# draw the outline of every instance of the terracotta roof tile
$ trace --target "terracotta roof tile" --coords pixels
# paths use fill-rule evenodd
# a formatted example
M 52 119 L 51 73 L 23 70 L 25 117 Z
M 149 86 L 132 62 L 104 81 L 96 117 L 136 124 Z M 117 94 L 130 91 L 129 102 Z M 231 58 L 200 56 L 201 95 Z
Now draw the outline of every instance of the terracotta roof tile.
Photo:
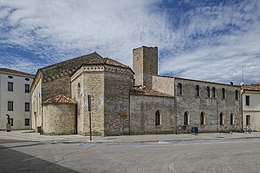
M 44 104 L 55 104 L 64 103 L 71 104 L 75 104 L 75 101 L 68 97 L 62 94 L 55 96 L 45 101 Z
M 259 90 L 260 92 L 260 83 L 255 83 L 257 84 L 242 85 L 242 88 L 246 90 Z

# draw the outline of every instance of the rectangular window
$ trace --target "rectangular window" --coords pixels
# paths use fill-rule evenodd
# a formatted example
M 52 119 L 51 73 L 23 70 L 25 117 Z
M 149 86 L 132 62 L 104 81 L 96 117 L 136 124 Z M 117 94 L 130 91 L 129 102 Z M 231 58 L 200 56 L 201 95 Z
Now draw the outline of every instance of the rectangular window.
M 230 116 L 230 125 L 234 125 L 234 118 L 232 113 Z
M 220 115 L 220 125 L 224 125 L 224 117 L 222 112 Z
M 181 96 L 182 94 L 182 84 L 180 83 L 178 83 L 177 88 L 177 96 Z
M 250 115 L 246 115 L 246 125 L 250 125 Z
M 222 88 L 222 99 L 225 99 L 225 90 L 226 89 Z
M 30 85 L 29 84 L 25 84 L 25 93 L 29 93 L 30 87 Z
M 30 124 L 30 119 L 26 118 L 25 119 L 25 126 L 29 126 Z
M 235 97 L 237 101 L 239 98 L 239 93 L 237 89 L 235 92 Z
M 246 106 L 249 106 L 250 102 L 250 96 L 246 96 Z
M 10 123 L 12 127 L 13 125 L 13 118 L 10 118 Z
M 8 101 L 8 111 L 13 111 L 13 101 Z
M 212 89 L 212 95 L 214 99 L 216 96 L 216 90 L 214 86 Z
M 205 125 L 205 116 L 203 112 L 202 111 L 200 118 L 200 125 Z
M 200 96 L 200 92 L 199 94 L 200 90 L 199 92 L 200 88 L 199 85 L 196 85 L 196 89 L 195 87 L 196 92 L 195 96 L 198 97 Z
M 25 102 L 25 111 L 30 111 L 30 103 L 29 102 Z
M 8 82 L 8 91 L 13 91 L 13 82 Z
M 211 88 L 207 87 L 207 97 L 210 98 L 210 89 Z

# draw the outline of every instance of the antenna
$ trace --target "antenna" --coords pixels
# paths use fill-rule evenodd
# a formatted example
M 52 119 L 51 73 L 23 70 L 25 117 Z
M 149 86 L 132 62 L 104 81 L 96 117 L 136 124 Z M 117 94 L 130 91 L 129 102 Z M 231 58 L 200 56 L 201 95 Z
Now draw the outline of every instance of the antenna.
M 242 75 L 241 73 L 242 77 L 241 75 L 241 81 L 243 85 L 244 83 L 244 65 L 242 65 Z

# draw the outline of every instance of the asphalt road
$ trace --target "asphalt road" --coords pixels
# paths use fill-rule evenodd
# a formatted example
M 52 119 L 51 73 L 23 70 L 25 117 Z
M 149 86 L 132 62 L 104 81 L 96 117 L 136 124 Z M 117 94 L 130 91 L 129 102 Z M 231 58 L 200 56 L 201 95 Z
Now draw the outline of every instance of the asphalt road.
M 135 173 L 140 172 L 158 173 L 159 172 L 190 173 L 217 172 L 221 173 L 226 172 L 243 173 L 260 172 L 260 138 L 256 139 L 220 140 L 213 141 L 170 142 L 135 144 L 80 144 L 76 143 L 72 144 L 58 143 L 30 142 L 24 141 L 0 144 L 0 172 L 73 172 L 131 172 Z

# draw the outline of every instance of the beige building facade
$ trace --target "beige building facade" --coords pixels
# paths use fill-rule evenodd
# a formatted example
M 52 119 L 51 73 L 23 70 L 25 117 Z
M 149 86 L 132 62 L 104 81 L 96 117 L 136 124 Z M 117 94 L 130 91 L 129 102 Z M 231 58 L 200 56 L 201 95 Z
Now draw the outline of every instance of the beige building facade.
M 0 68 L 0 130 L 5 130 L 6 128 L 7 118 L 6 114 L 10 115 L 11 121 L 11 129 L 31 129 L 31 96 L 29 90 L 34 77 L 34 75 L 10 69 L 4 68 Z
M 105 136 L 114 135 L 139 134 L 150 134 L 183 133 L 189 131 L 193 127 L 197 127 L 199 132 L 224 132 L 237 131 L 241 130 L 242 126 L 240 99 L 240 86 L 187 79 L 158 75 L 158 48 L 142 46 L 133 50 L 133 70 L 129 67 L 121 63 L 109 58 L 104 58 L 95 52 L 91 54 L 72 59 L 39 69 L 32 87 L 32 91 L 33 129 L 46 134 L 50 131 L 48 117 L 58 116 L 63 116 L 61 112 L 55 111 L 55 105 L 48 106 L 48 110 L 42 105 L 49 99 L 61 94 L 73 100 L 76 105 L 74 126 L 75 125 L 74 133 L 85 135 L 90 135 L 90 125 L 92 134 Z M 91 96 L 91 113 L 89 110 L 89 103 L 88 96 Z M 57 117 L 55 121 L 61 119 Z M 52 116 L 49 115 L 51 110 Z
M 242 86 L 242 90 L 243 108 L 243 125 L 244 127 L 249 126 L 251 127 L 253 131 L 260 131 L 260 85 L 258 82 L 257 84 L 245 85 Z

